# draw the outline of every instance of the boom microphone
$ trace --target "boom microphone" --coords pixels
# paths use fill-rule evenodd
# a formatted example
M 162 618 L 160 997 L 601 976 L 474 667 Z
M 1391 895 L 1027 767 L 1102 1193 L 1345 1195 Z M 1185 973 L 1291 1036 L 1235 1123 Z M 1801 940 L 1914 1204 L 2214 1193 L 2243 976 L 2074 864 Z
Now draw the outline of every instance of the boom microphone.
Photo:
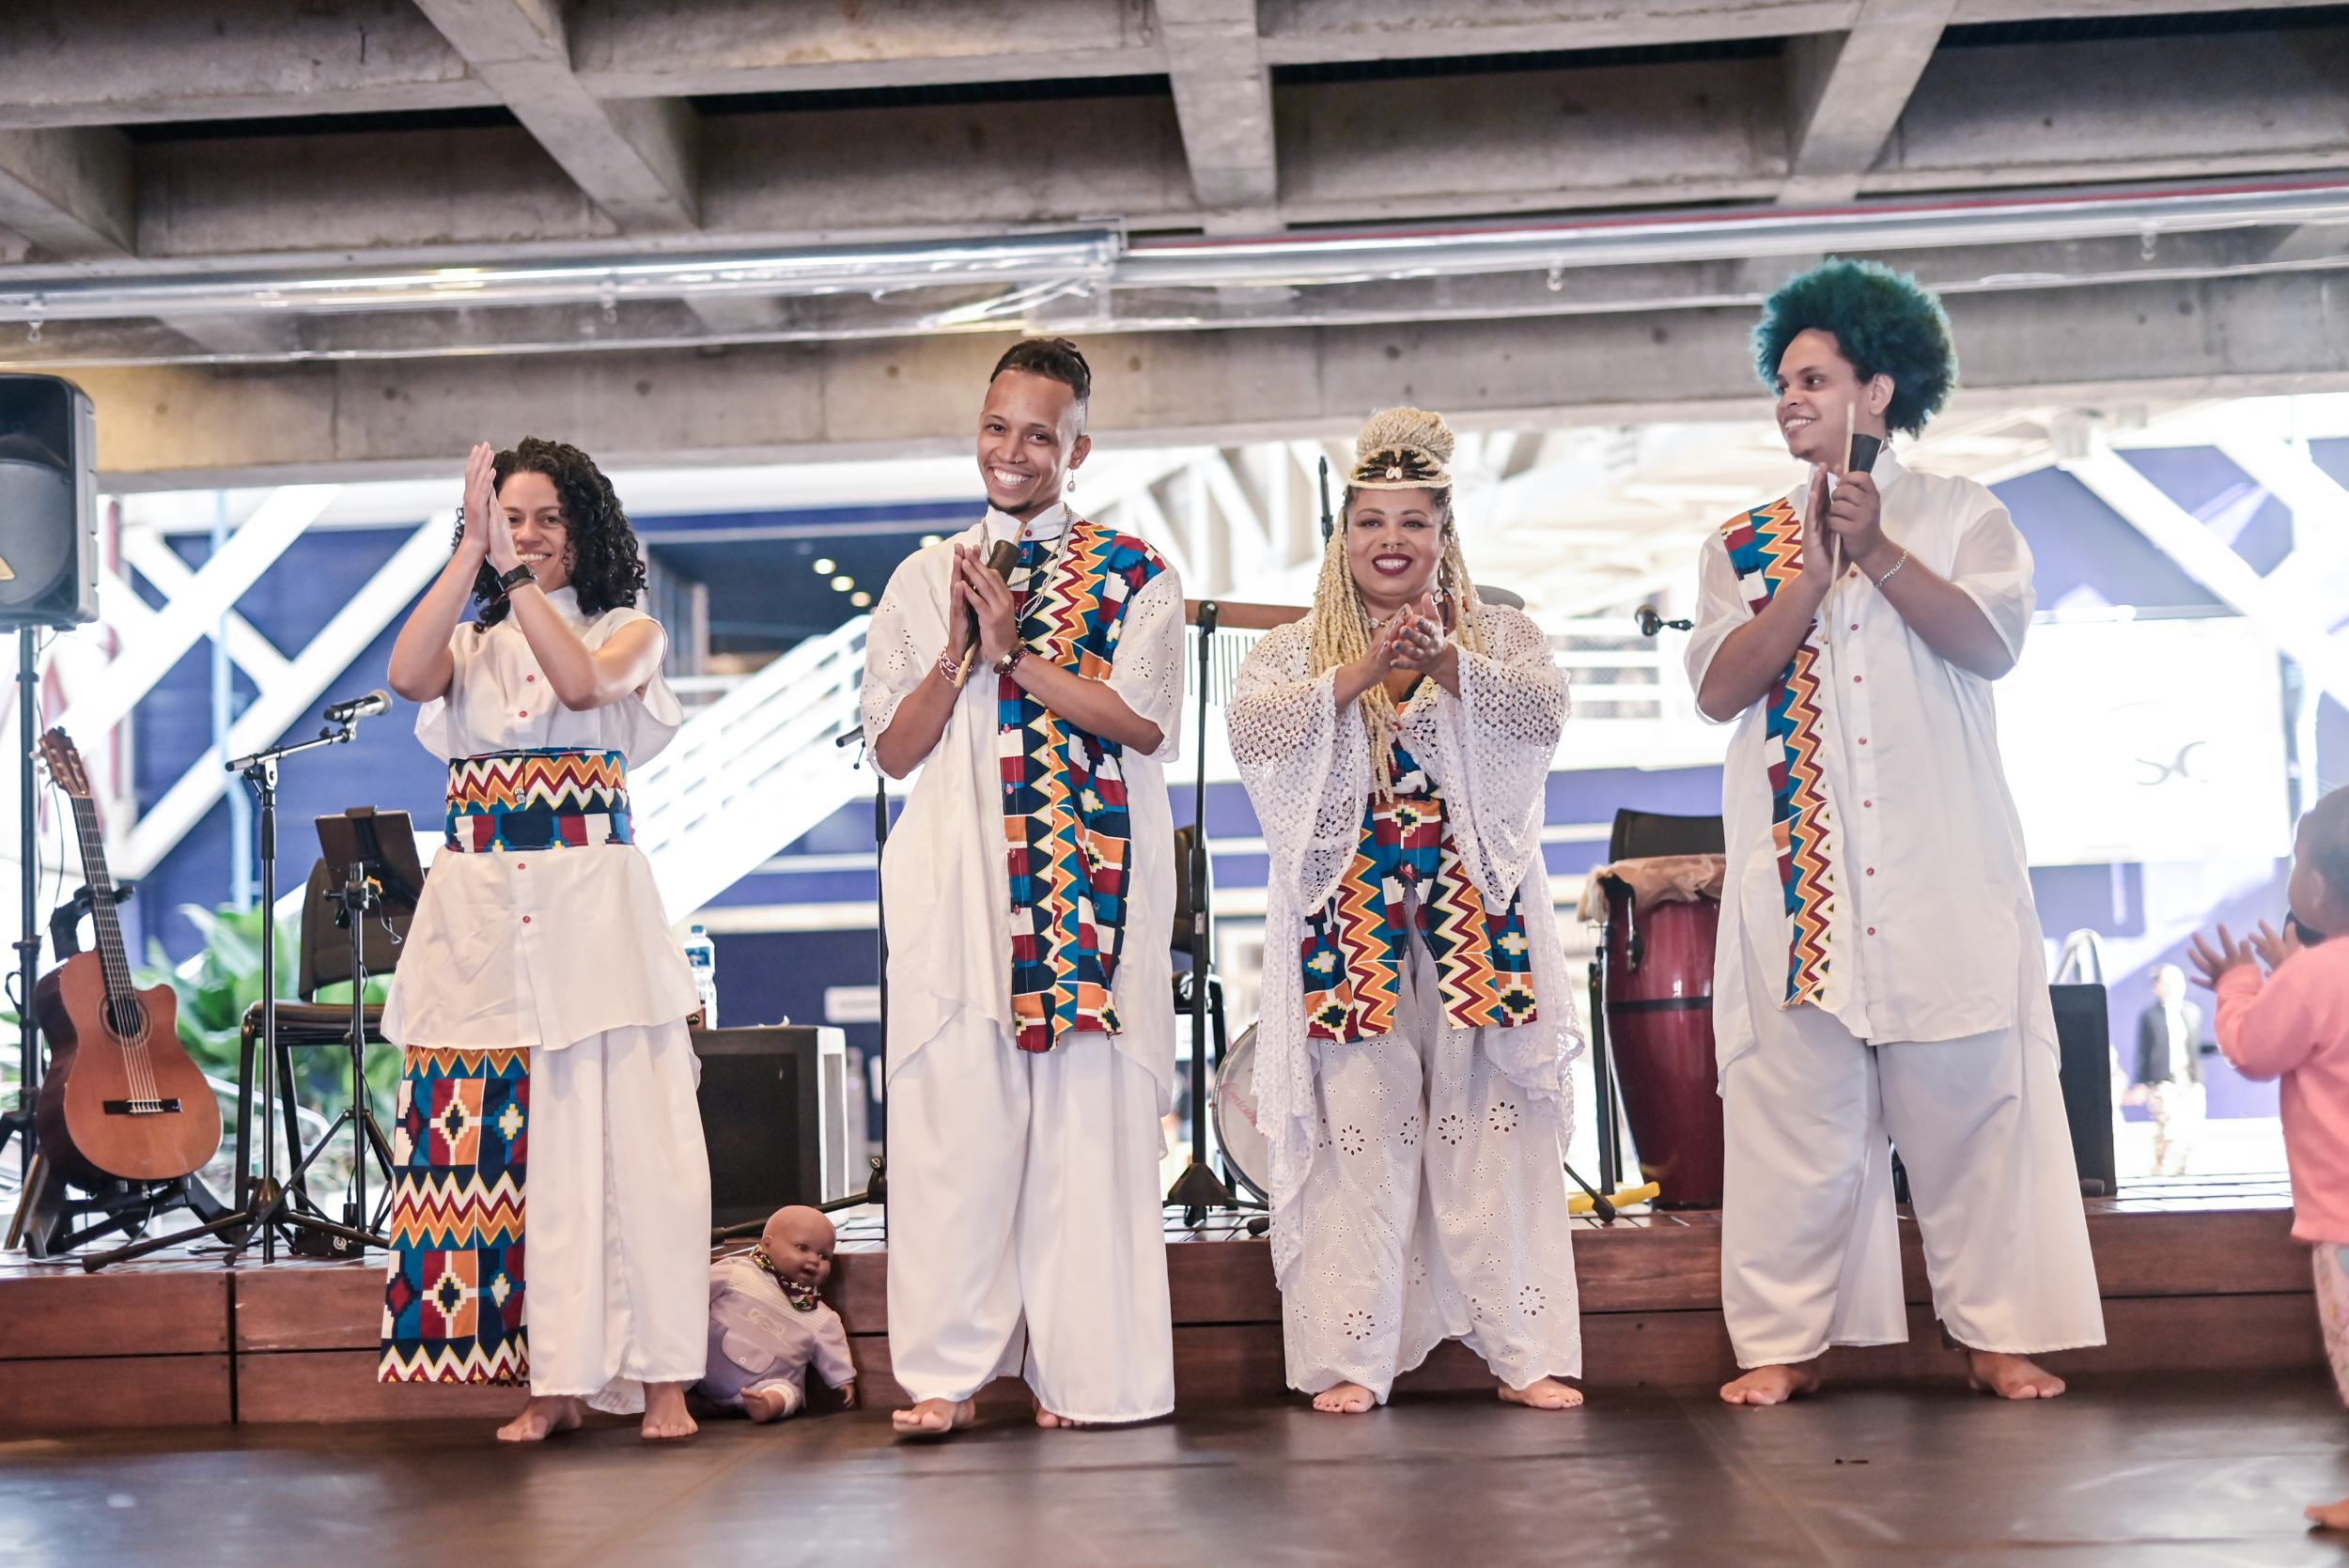
M 330 723 L 348 723 L 360 719 L 388 712 L 392 706 L 392 699 L 388 691 L 379 689 L 362 697 L 329 706 L 323 712 L 323 719 Z

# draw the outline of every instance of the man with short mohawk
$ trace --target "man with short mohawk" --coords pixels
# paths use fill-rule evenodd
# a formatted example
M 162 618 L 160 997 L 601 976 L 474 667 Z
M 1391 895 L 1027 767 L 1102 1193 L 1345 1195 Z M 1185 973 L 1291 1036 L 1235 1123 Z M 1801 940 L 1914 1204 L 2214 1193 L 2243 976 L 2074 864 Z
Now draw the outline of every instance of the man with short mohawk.
M 1727 1135 L 1721 1294 L 1741 1375 L 1720 1390 L 1729 1403 L 1774 1405 L 1817 1386 L 1807 1364 L 1830 1345 L 1904 1343 L 1907 1335 L 1890 1153 L 1903 1157 L 1942 1331 L 1965 1350 L 1973 1386 L 2009 1399 L 2055 1397 L 2065 1386 L 2029 1357 L 2105 1341 L 2059 1073 L 2058 1048 L 2022 835 L 1999 759 L 1992 683 L 2015 667 L 2035 603 L 2030 551 L 2000 502 L 1978 483 L 1910 473 L 1884 443 L 1893 431 L 1917 432 L 1954 386 L 1956 359 L 1940 304 L 1911 279 L 1874 264 L 1836 261 L 1795 278 L 1770 299 L 1754 338 L 1789 453 L 1812 467 L 1788 497 L 1733 519 L 1700 548 L 1701 604 L 1687 667 L 1705 717 L 1737 723 L 1723 771 L 1728 861 L 1714 981 L 1714 1013 Z
M 890 1342 L 894 1374 L 916 1403 L 894 1415 L 901 1435 L 940 1436 L 970 1423 L 980 1387 L 1024 1371 L 1040 1426 L 1079 1426 L 1150 1420 L 1173 1409 L 1172 1336 L 1159 1173 L 1164 1115 L 1173 1089 L 1174 844 L 1163 767 L 1175 757 L 1183 683 L 1184 601 L 1178 577 L 1145 543 L 1079 518 L 1064 498 L 1092 445 L 1084 433 L 1091 373 L 1076 345 L 1057 338 L 1019 342 L 998 362 L 978 417 L 977 459 L 990 508 L 974 526 L 900 565 L 874 613 L 861 706 L 877 764 L 893 778 L 922 770 L 881 869 L 889 920 Z

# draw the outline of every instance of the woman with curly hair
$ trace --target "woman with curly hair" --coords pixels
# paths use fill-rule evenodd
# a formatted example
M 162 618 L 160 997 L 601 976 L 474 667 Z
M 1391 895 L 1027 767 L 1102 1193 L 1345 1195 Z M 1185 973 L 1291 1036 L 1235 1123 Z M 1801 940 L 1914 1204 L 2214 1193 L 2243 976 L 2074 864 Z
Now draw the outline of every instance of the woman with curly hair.
M 580 1425 L 582 1404 L 643 1417 L 647 1439 L 691 1435 L 682 1391 L 706 1371 L 709 1184 L 687 1024 L 697 992 L 665 917 L 648 862 L 631 842 L 626 773 L 669 743 L 684 715 L 661 678 L 664 629 L 634 604 L 646 579 L 634 535 L 608 481 L 578 448 L 532 437 L 509 452 L 473 449 L 453 558 L 400 631 L 389 664 L 392 689 L 421 705 L 416 734 L 450 768 L 445 849 L 434 862 L 384 1013 L 384 1035 L 404 1048 L 381 1379 L 531 1384 L 530 1403 L 498 1436 L 526 1442 Z M 475 621 L 459 623 L 469 598 L 483 606 Z
M 1359 435 L 1342 525 L 1329 541 L 1312 612 L 1265 636 L 1246 660 L 1228 714 L 1234 753 L 1264 830 L 1271 863 L 1254 1090 L 1269 1152 L 1273 1261 L 1283 1298 L 1288 1381 L 1327 1413 L 1369 1412 L 1444 1339 L 1463 1339 L 1495 1373 L 1501 1400 L 1549 1410 L 1579 1405 L 1580 1342 L 1563 1161 L 1567 1064 L 1581 1046 L 1539 846 L 1546 781 L 1567 710 L 1566 681 L 1541 629 L 1519 611 L 1480 602 L 1463 562 L 1451 507 L 1452 432 L 1439 414 L 1397 408 L 1375 415 Z
M 1720 1390 L 1730 1403 L 1774 1404 L 1816 1386 L 1808 1364 L 1830 1344 L 1901 1343 L 1908 1335 L 1889 1152 L 1896 1145 L 1908 1175 L 1937 1313 L 1978 1388 L 2017 1400 L 2060 1395 L 2064 1383 L 2028 1358 L 2105 1341 L 2068 1127 L 2042 941 L 2019 826 L 1999 758 L 1992 684 L 2015 666 L 2034 606 L 2031 553 L 2002 504 L 1979 483 L 1911 473 L 1882 441 L 1921 428 L 1954 385 L 1956 359 L 1940 304 L 1910 278 L 1876 265 L 1839 260 L 1796 277 L 1768 301 L 1754 341 L 1788 451 L 1811 470 L 1787 496 L 1731 519 L 1699 551 L 1700 605 L 1686 663 L 1705 717 L 1735 724 L 1723 774 L 1727 865 L 1712 995 L 1726 1134 L 1721 1286 L 1727 1326 L 1743 1374 Z

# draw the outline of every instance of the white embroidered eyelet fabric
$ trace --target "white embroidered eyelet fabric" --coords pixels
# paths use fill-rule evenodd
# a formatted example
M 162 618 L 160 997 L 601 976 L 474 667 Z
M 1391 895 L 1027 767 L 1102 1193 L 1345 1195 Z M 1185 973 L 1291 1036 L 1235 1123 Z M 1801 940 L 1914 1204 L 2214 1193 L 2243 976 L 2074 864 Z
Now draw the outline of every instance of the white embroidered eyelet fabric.
M 1355 851 L 1372 781 L 1367 739 L 1355 705 L 1336 710 L 1333 672 L 1308 675 L 1308 624 L 1299 620 L 1268 633 L 1245 660 L 1228 713 L 1232 749 L 1265 835 L 1268 856 L 1267 948 L 1254 1077 L 1260 1124 L 1270 1146 L 1271 1239 L 1276 1276 L 1285 1284 L 1299 1256 L 1297 1204 L 1317 1138 L 1316 1056 L 1348 1048 L 1307 1039 L 1297 953 L 1305 913 L 1326 905 Z M 1539 1017 L 1521 1028 L 1474 1031 L 1492 1066 L 1529 1095 L 1558 1102 L 1565 1137 L 1565 1068 L 1584 1046 L 1539 849 L 1544 786 L 1568 709 L 1567 684 L 1539 628 L 1522 613 L 1492 605 L 1481 613 L 1488 653 L 1460 655 L 1460 693 L 1421 698 L 1405 716 L 1403 737 L 1445 797 L 1448 823 L 1471 880 L 1493 909 L 1520 893 Z

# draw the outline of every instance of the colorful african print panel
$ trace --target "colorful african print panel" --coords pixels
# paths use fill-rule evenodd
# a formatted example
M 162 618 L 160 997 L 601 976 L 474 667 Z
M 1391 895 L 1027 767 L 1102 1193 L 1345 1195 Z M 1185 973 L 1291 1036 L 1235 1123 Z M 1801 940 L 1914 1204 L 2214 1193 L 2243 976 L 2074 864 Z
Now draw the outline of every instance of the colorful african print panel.
M 528 1052 L 524 1049 L 468 1050 L 411 1048 L 405 1051 L 394 1139 L 394 1195 L 379 1380 L 512 1384 L 529 1380 L 524 1311 L 524 1212 L 528 1107 Z
M 1772 687 L 1766 703 L 1775 849 L 1790 934 L 1790 955 L 1783 1007 L 1820 1001 L 1829 967 L 1828 942 L 1835 895 L 1829 853 L 1831 820 L 1822 766 L 1823 737 L 1819 662 L 1823 651 L 1814 629 Z M 1723 529 L 1731 563 L 1749 601 L 1757 611 L 1801 570 L 1801 514 L 1792 501 L 1781 500 L 1732 520 Z
M 1439 795 L 1415 758 L 1399 741 L 1393 746 L 1394 796 L 1368 801 L 1358 851 L 1327 907 L 1308 916 L 1300 949 L 1308 1036 L 1351 1042 L 1394 1033 L 1408 940 L 1415 930 L 1434 959 L 1441 1008 L 1449 1028 L 1512 1027 L 1536 1020 L 1530 952 L 1518 894 L 1513 892 L 1504 913 L 1490 915 L 1461 863 Z
M 1018 1047 L 1028 1051 L 1050 1051 L 1072 1032 L 1118 1032 L 1111 990 L 1123 940 L 1130 844 L 1121 745 L 1069 725 L 1007 675 L 998 678 L 998 743 L 1011 905 L 1013 1007 Z M 1127 607 L 1132 597 L 1167 567 L 1143 542 L 1091 522 L 1072 519 L 1055 551 L 1051 541 L 1024 541 L 1009 583 L 1019 605 L 1019 635 L 1033 656 L 1089 679 L 1109 679 Z
M 616 750 L 536 749 L 451 760 L 447 793 L 446 846 L 466 853 L 480 853 L 497 849 L 533 850 L 632 843 L 624 754 Z

